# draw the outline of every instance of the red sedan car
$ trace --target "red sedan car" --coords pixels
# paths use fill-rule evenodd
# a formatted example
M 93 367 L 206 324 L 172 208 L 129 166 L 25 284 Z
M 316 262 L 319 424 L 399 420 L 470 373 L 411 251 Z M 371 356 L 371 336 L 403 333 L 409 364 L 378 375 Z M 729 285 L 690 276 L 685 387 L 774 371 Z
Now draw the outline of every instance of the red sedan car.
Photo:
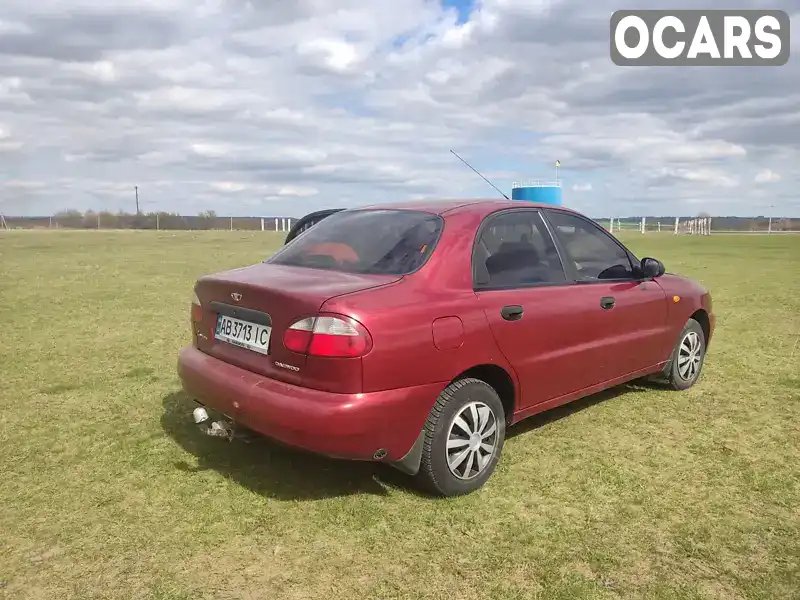
M 177 368 L 185 391 L 199 402 L 194 419 L 210 434 L 229 435 L 237 424 L 288 445 L 337 458 L 382 461 L 420 479 L 433 493 L 458 496 L 483 486 L 500 460 L 507 428 L 526 417 L 637 378 L 656 376 L 679 391 L 693 385 L 699 377 L 715 323 L 710 292 L 694 281 L 665 272 L 661 261 L 638 257 L 594 221 L 566 208 L 515 201 L 463 200 L 371 206 L 334 212 L 298 235 L 270 258 L 256 264 L 199 278 L 191 311 L 192 345 L 181 350 Z

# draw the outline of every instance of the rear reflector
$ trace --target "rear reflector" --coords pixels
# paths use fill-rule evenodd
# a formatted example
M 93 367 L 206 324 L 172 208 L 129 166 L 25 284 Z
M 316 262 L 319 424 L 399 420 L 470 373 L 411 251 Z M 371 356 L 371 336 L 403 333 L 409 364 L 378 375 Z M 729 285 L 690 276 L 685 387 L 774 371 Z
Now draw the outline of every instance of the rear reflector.
M 361 357 L 372 349 L 372 339 L 365 327 L 355 320 L 342 315 L 323 314 L 316 317 L 307 317 L 296 322 L 287 329 L 284 335 L 284 346 L 291 351 L 312 356 L 327 357 Z

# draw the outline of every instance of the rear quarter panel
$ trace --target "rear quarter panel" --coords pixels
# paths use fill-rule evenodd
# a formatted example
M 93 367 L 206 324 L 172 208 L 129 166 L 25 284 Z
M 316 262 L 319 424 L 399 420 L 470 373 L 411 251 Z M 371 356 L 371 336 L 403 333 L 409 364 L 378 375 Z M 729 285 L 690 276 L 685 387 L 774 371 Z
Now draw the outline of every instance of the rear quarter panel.
M 325 309 L 350 315 L 366 326 L 373 338 L 373 349 L 362 359 L 363 371 L 363 391 L 368 392 L 415 386 L 438 382 L 448 382 L 460 373 L 477 364 L 491 363 L 500 364 L 504 362 L 489 331 L 485 315 L 472 292 L 441 295 L 423 291 L 408 281 L 382 289 L 325 304 Z M 448 331 L 448 344 L 439 349 L 434 342 L 434 320 L 443 317 L 455 317 L 460 321 L 462 333 Z
M 472 288 L 471 255 L 475 232 L 482 215 L 470 214 L 455 214 L 445 218 L 445 227 L 435 251 L 422 269 L 389 286 L 334 298 L 325 303 L 323 310 L 349 315 L 367 327 L 373 337 L 373 349 L 362 359 L 363 369 L 363 392 L 369 392 L 441 382 L 443 386 L 465 370 L 480 364 L 494 364 L 502 367 L 515 379 L 513 371 L 498 349 L 489 328 L 485 314 Z M 448 337 L 443 344 L 439 339 L 440 350 L 434 342 L 434 321 L 443 317 L 456 317 L 461 323 L 462 334 L 458 340 L 458 325 L 456 319 L 449 319 L 436 331 Z

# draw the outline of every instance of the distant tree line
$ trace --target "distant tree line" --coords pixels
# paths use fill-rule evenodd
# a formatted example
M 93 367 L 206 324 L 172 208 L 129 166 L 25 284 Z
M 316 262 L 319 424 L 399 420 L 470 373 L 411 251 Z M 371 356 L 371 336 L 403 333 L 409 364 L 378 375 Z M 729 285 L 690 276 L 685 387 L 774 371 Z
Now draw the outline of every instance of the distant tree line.
M 206 230 L 232 229 L 237 230 L 261 230 L 262 217 L 233 217 L 219 216 L 213 211 L 207 211 L 194 215 L 182 215 L 170 212 L 153 212 L 134 214 L 124 212 L 92 211 L 82 212 L 75 210 L 66 210 L 52 216 L 34 217 L 22 217 L 4 216 L 8 227 L 15 228 L 117 229 Z M 751 217 L 717 216 L 700 213 L 699 217 L 710 217 L 712 221 L 712 231 L 767 231 L 769 218 L 765 216 Z M 772 218 L 772 231 L 800 231 L 800 218 L 776 218 Z M 660 222 L 664 231 L 670 231 L 674 224 L 675 216 L 645 216 L 649 230 L 653 224 Z M 278 229 L 281 230 L 280 216 L 263 216 L 265 230 L 275 230 L 275 218 L 279 220 Z M 619 222 L 628 227 L 637 227 L 642 216 L 620 218 Z M 696 217 L 688 216 L 680 216 L 681 222 Z M 598 218 L 598 223 L 607 223 L 608 219 Z
M 213 211 L 207 211 L 194 215 L 182 215 L 170 212 L 153 212 L 134 214 L 124 212 L 92 211 L 81 212 L 77 210 L 60 211 L 53 216 L 33 217 L 15 217 L 6 215 L 5 219 L 9 227 L 14 228 L 114 229 L 171 230 L 207 230 L 224 229 L 247 230 L 261 230 L 262 217 L 231 217 L 219 216 Z M 275 230 L 275 219 L 279 219 L 278 230 L 282 229 L 280 220 L 286 217 L 263 217 L 265 230 Z

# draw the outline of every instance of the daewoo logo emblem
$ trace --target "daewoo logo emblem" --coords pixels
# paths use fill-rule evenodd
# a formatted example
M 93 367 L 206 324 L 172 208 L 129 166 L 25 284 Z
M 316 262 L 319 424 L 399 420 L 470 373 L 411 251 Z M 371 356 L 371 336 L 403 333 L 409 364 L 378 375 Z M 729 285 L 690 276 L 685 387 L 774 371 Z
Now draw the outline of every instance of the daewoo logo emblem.
M 297 372 L 301 369 L 298 367 L 280 362 L 276 361 L 275 360 L 274 364 L 279 367 Z
M 241 300 L 242 296 L 242 294 L 236 292 L 232 292 L 230 295 L 233 300 L 237 302 Z

